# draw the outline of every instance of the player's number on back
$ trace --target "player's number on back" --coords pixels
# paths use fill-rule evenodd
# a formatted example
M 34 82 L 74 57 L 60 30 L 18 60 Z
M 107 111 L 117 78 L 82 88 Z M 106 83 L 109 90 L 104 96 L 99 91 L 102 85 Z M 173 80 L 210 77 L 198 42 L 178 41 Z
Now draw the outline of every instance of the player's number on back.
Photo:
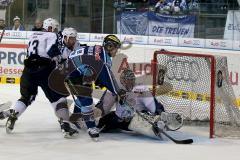
M 30 50 L 29 55 L 36 54 L 38 54 L 38 49 L 39 41 L 38 40 L 34 40 L 34 41 L 29 42 L 29 47 L 31 48 L 31 52 Z

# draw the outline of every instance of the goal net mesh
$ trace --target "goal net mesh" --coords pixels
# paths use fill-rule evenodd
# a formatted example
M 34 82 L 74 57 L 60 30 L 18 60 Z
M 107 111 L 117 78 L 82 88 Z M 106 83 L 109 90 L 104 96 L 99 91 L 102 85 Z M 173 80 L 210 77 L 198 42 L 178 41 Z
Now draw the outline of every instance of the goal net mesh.
M 156 51 L 154 55 L 153 66 L 153 93 L 164 106 L 167 112 L 173 112 L 181 114 L 184 118 L 185 125 L 210 125 L 210 137 L 217 136 L 226 137 L 240 137 L 240 112 L 236 102 L 236 98 L 232 87 L 229 81 L 229 75 L 227 61 L 227 57 L 196 54 L 178 53 L 163 51 Z

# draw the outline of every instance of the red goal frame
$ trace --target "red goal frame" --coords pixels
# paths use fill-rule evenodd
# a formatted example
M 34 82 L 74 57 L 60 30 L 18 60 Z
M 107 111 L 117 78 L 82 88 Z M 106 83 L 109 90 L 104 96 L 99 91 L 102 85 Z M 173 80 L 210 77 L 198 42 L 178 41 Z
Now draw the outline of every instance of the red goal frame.
M 210 73 L 211 73 L 210 92 L 210 120 L 209 137 L 212 138 L 214 137 L 214 119 L 215 101 L 215 82 L 216 62 L 215 58 L 213 55 L 205 54 L 191 53 L 177 52 L 173 52 L 162 50 L 158 51 L 155 51 L 154 54 L 152 62 L 152 73 L 153 79 L 152 92 L 154 96 L 156 95 L 157 77 L 157 67 L 158 63 L 157 56 L 160 54 L 166 54 L 171 55 L 184 56 L 199 57 L 206 58 L 210 59 L 211 65 Z

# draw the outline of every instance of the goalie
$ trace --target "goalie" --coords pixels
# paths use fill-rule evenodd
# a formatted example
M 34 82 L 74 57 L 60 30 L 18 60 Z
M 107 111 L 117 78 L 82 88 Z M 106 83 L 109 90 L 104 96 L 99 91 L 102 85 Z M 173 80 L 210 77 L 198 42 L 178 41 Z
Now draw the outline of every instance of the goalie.
M 125 69 L 120 76 L 120 83 L 123 85 L 121 91 L 127 93 L 120 97 L 120 100 L 110 92 L 106 91 L 100 101 L 96 106 L 97 108 L 101 109 L 103 117 L 99 118 L 98 128 L 103 132 L 107 132 L 114 129 L 118 129 L 130 131 L 132 130 L 141 134 L 146 135 L 151 137 L 155 137 L 160 135 L 161 130 L 176 130 L 182 127 L 183 121 L 182 117 L 176 113 L 169 113 L 165 112 L 163 105 L 157 101 L 155 97 L 153 97 L 151 93 L 146 86 L 142 85 L 135 85 L 135 76 L 132 70 L 128 69 Z M 154 126 L 147 121 L 141 118 L 143 116 L 156 125 Z M 116 102 L 116 111 L 110 111 L 110 110 Z

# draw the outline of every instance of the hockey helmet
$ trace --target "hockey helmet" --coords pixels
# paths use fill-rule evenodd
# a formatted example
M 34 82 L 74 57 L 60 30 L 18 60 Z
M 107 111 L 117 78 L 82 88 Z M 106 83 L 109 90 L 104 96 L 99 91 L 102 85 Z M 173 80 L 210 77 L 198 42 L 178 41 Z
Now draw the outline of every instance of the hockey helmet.
M 67 39 L 70 37 L 77 37 L 77 31 L 73 28 L 69 27 L 71 28 L 65 28 L 62 33 L 62 34 L 65 38 L 66 35 Z
M 54 32 L 57 28 L 58 30 L 59 25 L 58 21 L 52 18 L 48 18 L 44 20 L 43 23 L 43 28 L 47 31 L 48 31 L 50 26 L 52 28 L 51 31 L 52 32 Z
M 104 38 L 103 45 L 105 47 L 110 46 L 108 45 L 113 46 L 116 48 L 120 48 L 121 47 L 121 43 L 118 37 L 114 35 L 110 35 L 112 34 L 108 35 Z

